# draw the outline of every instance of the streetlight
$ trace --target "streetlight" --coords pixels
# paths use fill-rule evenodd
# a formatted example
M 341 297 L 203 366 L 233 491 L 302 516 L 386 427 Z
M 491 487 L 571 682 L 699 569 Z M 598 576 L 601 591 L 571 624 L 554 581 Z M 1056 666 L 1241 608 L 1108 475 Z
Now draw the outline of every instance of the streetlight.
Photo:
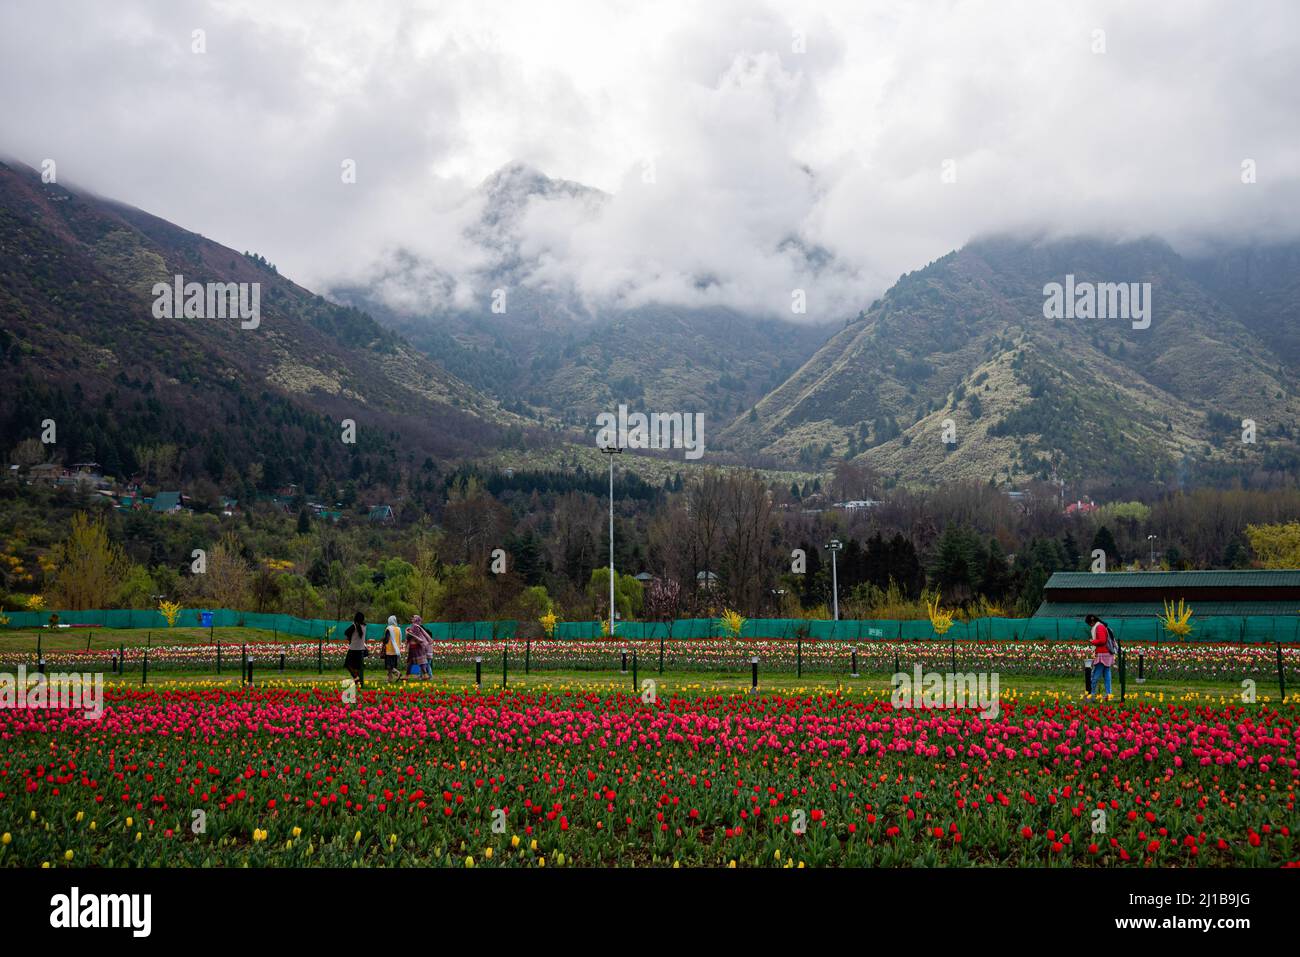
M 1150 543 L 1150 563 L 1153 569 L 1155 565 L 1155 558 L 1154 554 L 1155 544 L 1157 537 L 1155 534 L 1148 534 L 1147 539 Z
M 839 539 L 835 539 L 823 547 L 830 551 L 832 559 L 833 597 L 833 616 L 835 621 L 839 621 L 838 614 L 838 595 L 837 572 L 836 555 L 838 551 L 843 549 L 843 544 Z
M 609 455 L 610 469 L 609 476 L 609 553 L 610 623 L 609 627 L 610 637 L 614 637 L 616 615 L 615 596 L 614 533 L 614 456 L 623 451 L 616 443 L 600 447 L 602 452 Z

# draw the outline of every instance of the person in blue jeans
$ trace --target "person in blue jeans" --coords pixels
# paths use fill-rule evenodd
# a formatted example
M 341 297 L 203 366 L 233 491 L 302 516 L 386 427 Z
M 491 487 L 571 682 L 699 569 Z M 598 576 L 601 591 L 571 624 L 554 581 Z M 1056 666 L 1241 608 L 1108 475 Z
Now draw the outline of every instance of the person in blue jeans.
M 1104 684 L 1105 693 L 1108 698 L 1112 693 L 1111 671 L 1114 664 L 1114 657 L 1110 650 L 1110 632 L 1106 625 L 1097 616 L 1089 614 L 1084 618 L 1090 629 L 1090 642 L 1094 655 L 1094 662 L 1091 681 L 1092 697 L 1100 697 L 1100 687 Z

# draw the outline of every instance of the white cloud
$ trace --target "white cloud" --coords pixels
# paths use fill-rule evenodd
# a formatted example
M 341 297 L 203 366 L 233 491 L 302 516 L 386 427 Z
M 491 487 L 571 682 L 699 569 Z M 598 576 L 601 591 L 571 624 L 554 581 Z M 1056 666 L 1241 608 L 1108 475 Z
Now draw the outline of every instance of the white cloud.
M 0 150 L 32 164 L 55 157 L 63 179 L 127 201 L 240 249 L 259 250 L 293 278 L 317 288 L 364 279 L 400 249 L 426 260 L 417 283 L 392 283 L 391 298 L 405 308 L 479 302 L 472 285 L 499 255 L 464 238 L 481 207 L 474 185 L 511 159 L 612 193 L 596 217 L 562 199 L 535 204 L 518 220 L 520 250 L 536 262 L 530 282 L 575 290 L 591 304 L 659 299 L 789 316 L 790 290 L 806 288 L 811 318 L 855 313 L 898 276 L 982 233 L 1011 229 L 1166 236 L 1173 240 L 1292 236 L 1300 190 L 1298 9 L 1283 0 L 1242 7 L 1228 3 L 838 3 L 509 3 L 491 0 L 401 4 L 318 2 L 112 3 L 17 0 L 0 9 Z M 1257 161 L 1259 183 L 1240 183 L 1240 162 Z M 358 183 L 340 182 L 340 162 L 357 160 Z M 194 28 L 207 30 L 207 53 L 189 51 Z M 1105 30 L 1106 53 L 1093 53 L 1094 30 Z M 956 183 L 941 182 L 944 161 L 955 162 Z

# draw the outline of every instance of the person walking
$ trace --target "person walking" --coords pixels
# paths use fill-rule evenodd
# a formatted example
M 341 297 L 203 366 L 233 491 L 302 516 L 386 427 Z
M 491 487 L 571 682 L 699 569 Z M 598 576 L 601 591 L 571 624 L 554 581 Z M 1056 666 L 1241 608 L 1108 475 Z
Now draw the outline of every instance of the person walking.
M 345 635 L 348 645 L 344 666 L 358 685 L 364 685 L 364 660 L 368 652 L 365 639 L 366 633 L 366 625 L 365 616 L 361 611 L 357 611 L 354 616 L 353 623 L 345 630 Z
M 408 673 L 418 676 L 422 679 L 431 678 L 430 656 L 432 648 L 432 639 L 430 634 L 424 629 L 421 616 L 415 614 L 407 630 L 408 652 Z
M 401 675 L 402 631 L 395 615 L 390 615 L 387 621 L 382 646 L 384 665 L 390 682 L 398 680 Z
M 1084 618 L 1090 629 L 1090 642 L 1093 652 L 1093 668 L 1091 682 L 1091 693 L 1094 698 L 1100 697 L 1100 689 L 1104 681 L 1105 695 L 1110 698 L 1112 692 L 1112 679 L 1111 672 L 1115 662 L 1115 655 L 1117 651 L 1117 642 L 1109 626 L 1095 615 L 1089 614 Z

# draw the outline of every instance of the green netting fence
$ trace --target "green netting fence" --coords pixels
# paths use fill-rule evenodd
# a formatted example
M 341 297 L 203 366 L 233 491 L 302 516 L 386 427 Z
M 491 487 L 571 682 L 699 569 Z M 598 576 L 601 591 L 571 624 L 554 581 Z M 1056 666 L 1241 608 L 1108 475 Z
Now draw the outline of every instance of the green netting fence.
M 1167 632 L 1159 620 L 1152 618 L 1111 620 L 1121 641 L 1195 641 L 1215 643 L 1247 643 L 1300 642 L 1300 616 L 1254 616 L 1250 617 L 1218 617 L 1193 620 L 1193 632 L 1184 639 Z M 740 638 L 830 640 L 869 642 L 873 640 L 922 640 L 937 637 L 929 620 L 857 620 L 749 619 L 741 627 Z M 1031 641 L 1054 640 L 1078 641 L 1087 636 L 1087 626 L 1078 618 L 986 618 L 955 622 L 943 639 L 961 641 Z M 619 622 L 615 628 L 615 636 L 629 640 L 694 639 L 726 637 L 729 633 L 718 619 L 685 619 L 668 622 Z M 602 623 L 594 621 L 558 622 L 554 637 L 570 640 L 586 640 L 602 638 Z
M 1300 615 L 1286 616 L 1214 617 L 1194 619 L 1192 633 L 1183 639 L 1168 632 L 1157 618 L 1112 619 L 1120 641 L 1179 641 L 1250 644 L 1300 641 Z M 937 637 L 929 620 L 854 620 L 748 619 L 741 629 L 740 638 L 827 640 L 867 642 L 874 640 L 923 640 Z M 998 618 L 957 621 L 942 638 L 957 641 L 1078 641 L 1086 636 L 1086 625 L 1078 618 Z M 187 608 L 181 611 L 176 627 L 247 627 L 307 638 L 341 638 L 349 622 L 232 610 Z M 54 613 L 61 624 L 105 628 L 139 628 L 164 630 L 169 626 L 161 612 L 150 609 L 6 612 L 10 628 L 32 628 L 46 625 Z M 631 640 L 689 640 L 727 637 L 728 632 L 719 619 L 682 619 L 666 622 L 618 622 L 615 637 Z M 425 627 L 435 640 L 509 640 L 517 636 L 517 620 L 463 622 L 425 622 Z M 597 621 L 558 622 L 553 637 L 563 640 L 589 640 L 602 638 L 602 624 Z M 382 635 L 384 622 L 369 622 L 366 637 L 377 641 Z
M 246 612 L 227 609 L 182 609 L 175 627 L 246 627 L 275 632 L 280 635 L 319 639 L 341 639 L 351 620 L 304 619 L 289 615 Z M 5 612 L 9 628 L 33 628 L 47 625 L 52 614 L 57 614 L 59 624 L 112 629 L 121 628 L 168 629 L 167 620 L 159 610 L 103 610 L 20 612 Z M 425 623 L 424 627 L 435 640 L 485 640 L 514 638 L 517 627 L 516 620 Z M 380 640 L 385 626 L 383 622 L 368 622 L 367 639 Z

